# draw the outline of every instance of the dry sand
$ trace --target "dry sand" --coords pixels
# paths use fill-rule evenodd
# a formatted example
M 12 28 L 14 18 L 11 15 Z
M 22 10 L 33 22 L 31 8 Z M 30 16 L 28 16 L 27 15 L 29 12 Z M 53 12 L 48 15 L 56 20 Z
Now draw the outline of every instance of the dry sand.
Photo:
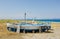
M 60 23 L 54 23 L 56 22 L 52 23 L 51 24 L 53 30 L 49 30 L 52 32 L 48 33 L 25 33 L 27 34 L 23 33 L 20 33 L 20 34 L 8 31 L 7 32 L 6 25 L 7 24 L 3 23 L 1 24 L 0 22 L 0 39 L 60 39 Z

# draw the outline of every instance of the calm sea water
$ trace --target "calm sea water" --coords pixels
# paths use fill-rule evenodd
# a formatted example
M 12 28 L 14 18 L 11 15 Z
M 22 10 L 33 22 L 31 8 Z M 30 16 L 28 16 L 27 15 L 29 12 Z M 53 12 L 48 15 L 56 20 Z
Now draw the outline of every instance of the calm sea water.
M 60 19 L 38 19 L 35 21 L 42 21 L 53 22 L 60 22 Z
M 60 22 L 60 19 L 33 19 L 36 21 L 40 21 L 51 22 Z M 16 19 L 19 20 L 25 20 L 23 19 Z M 34 20 L 32 19 L 26 19 L 29 20 Z

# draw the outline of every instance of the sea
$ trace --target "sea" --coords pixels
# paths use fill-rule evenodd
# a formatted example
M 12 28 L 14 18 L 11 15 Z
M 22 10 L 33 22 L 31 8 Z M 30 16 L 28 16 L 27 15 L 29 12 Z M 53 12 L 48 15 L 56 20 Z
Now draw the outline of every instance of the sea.
M 37 21 L 41 21 L 50 22 L 60 22 L 60 19 L 37 19 Z
M 35 19 L 34 20 L 35 21 L 39 21 L 50 22 L 60 22 L 60 19 Z M 19 20 L 25 20 L 23 19 L 16 19 Z M 26 20 L 32 20 L 34 19 L 28 19 Z

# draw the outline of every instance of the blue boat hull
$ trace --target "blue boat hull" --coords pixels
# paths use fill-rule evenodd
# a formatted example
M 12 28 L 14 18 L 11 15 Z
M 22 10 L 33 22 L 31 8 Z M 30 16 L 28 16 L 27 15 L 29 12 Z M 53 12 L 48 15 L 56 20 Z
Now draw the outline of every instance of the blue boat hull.
M 26 31 L 24 32 L 32 32 L 34 30 L 35 32 L 39 32 L 39 29 L 24 29 L 20 29 L 20 32 Z M 16 32 L 17 30 L 17 28 L 15 28 L 7 27 L 8 30 L 11 31 Z M 41 32 L 45 32 L 45 30 L 50 30 L 51 26 L 47 27 L 49 28 L 43 28 L 42 27 Z M 10 30 L 8 29 L 10 28 Z

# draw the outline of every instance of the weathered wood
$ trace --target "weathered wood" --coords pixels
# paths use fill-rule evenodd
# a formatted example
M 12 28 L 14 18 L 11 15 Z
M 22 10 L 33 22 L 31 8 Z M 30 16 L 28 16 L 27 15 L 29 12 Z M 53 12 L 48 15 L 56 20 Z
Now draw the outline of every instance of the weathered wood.
M 25 33 L 25 29 L 24 28 L 23 33 Z
M 48 31 L 48 26 L 47 28 L 47 33 Z
M 34 33 L 34 29 L 32 32 Z
M 11 28 L 9 28 L 9 31 L 11 31 Z
M 42 27 L 40 25 L 39 29 L 39 33 L 41 33 Z
M 20 26 L 17 26 L 17 31 L 15 32 L 20 33 Z

